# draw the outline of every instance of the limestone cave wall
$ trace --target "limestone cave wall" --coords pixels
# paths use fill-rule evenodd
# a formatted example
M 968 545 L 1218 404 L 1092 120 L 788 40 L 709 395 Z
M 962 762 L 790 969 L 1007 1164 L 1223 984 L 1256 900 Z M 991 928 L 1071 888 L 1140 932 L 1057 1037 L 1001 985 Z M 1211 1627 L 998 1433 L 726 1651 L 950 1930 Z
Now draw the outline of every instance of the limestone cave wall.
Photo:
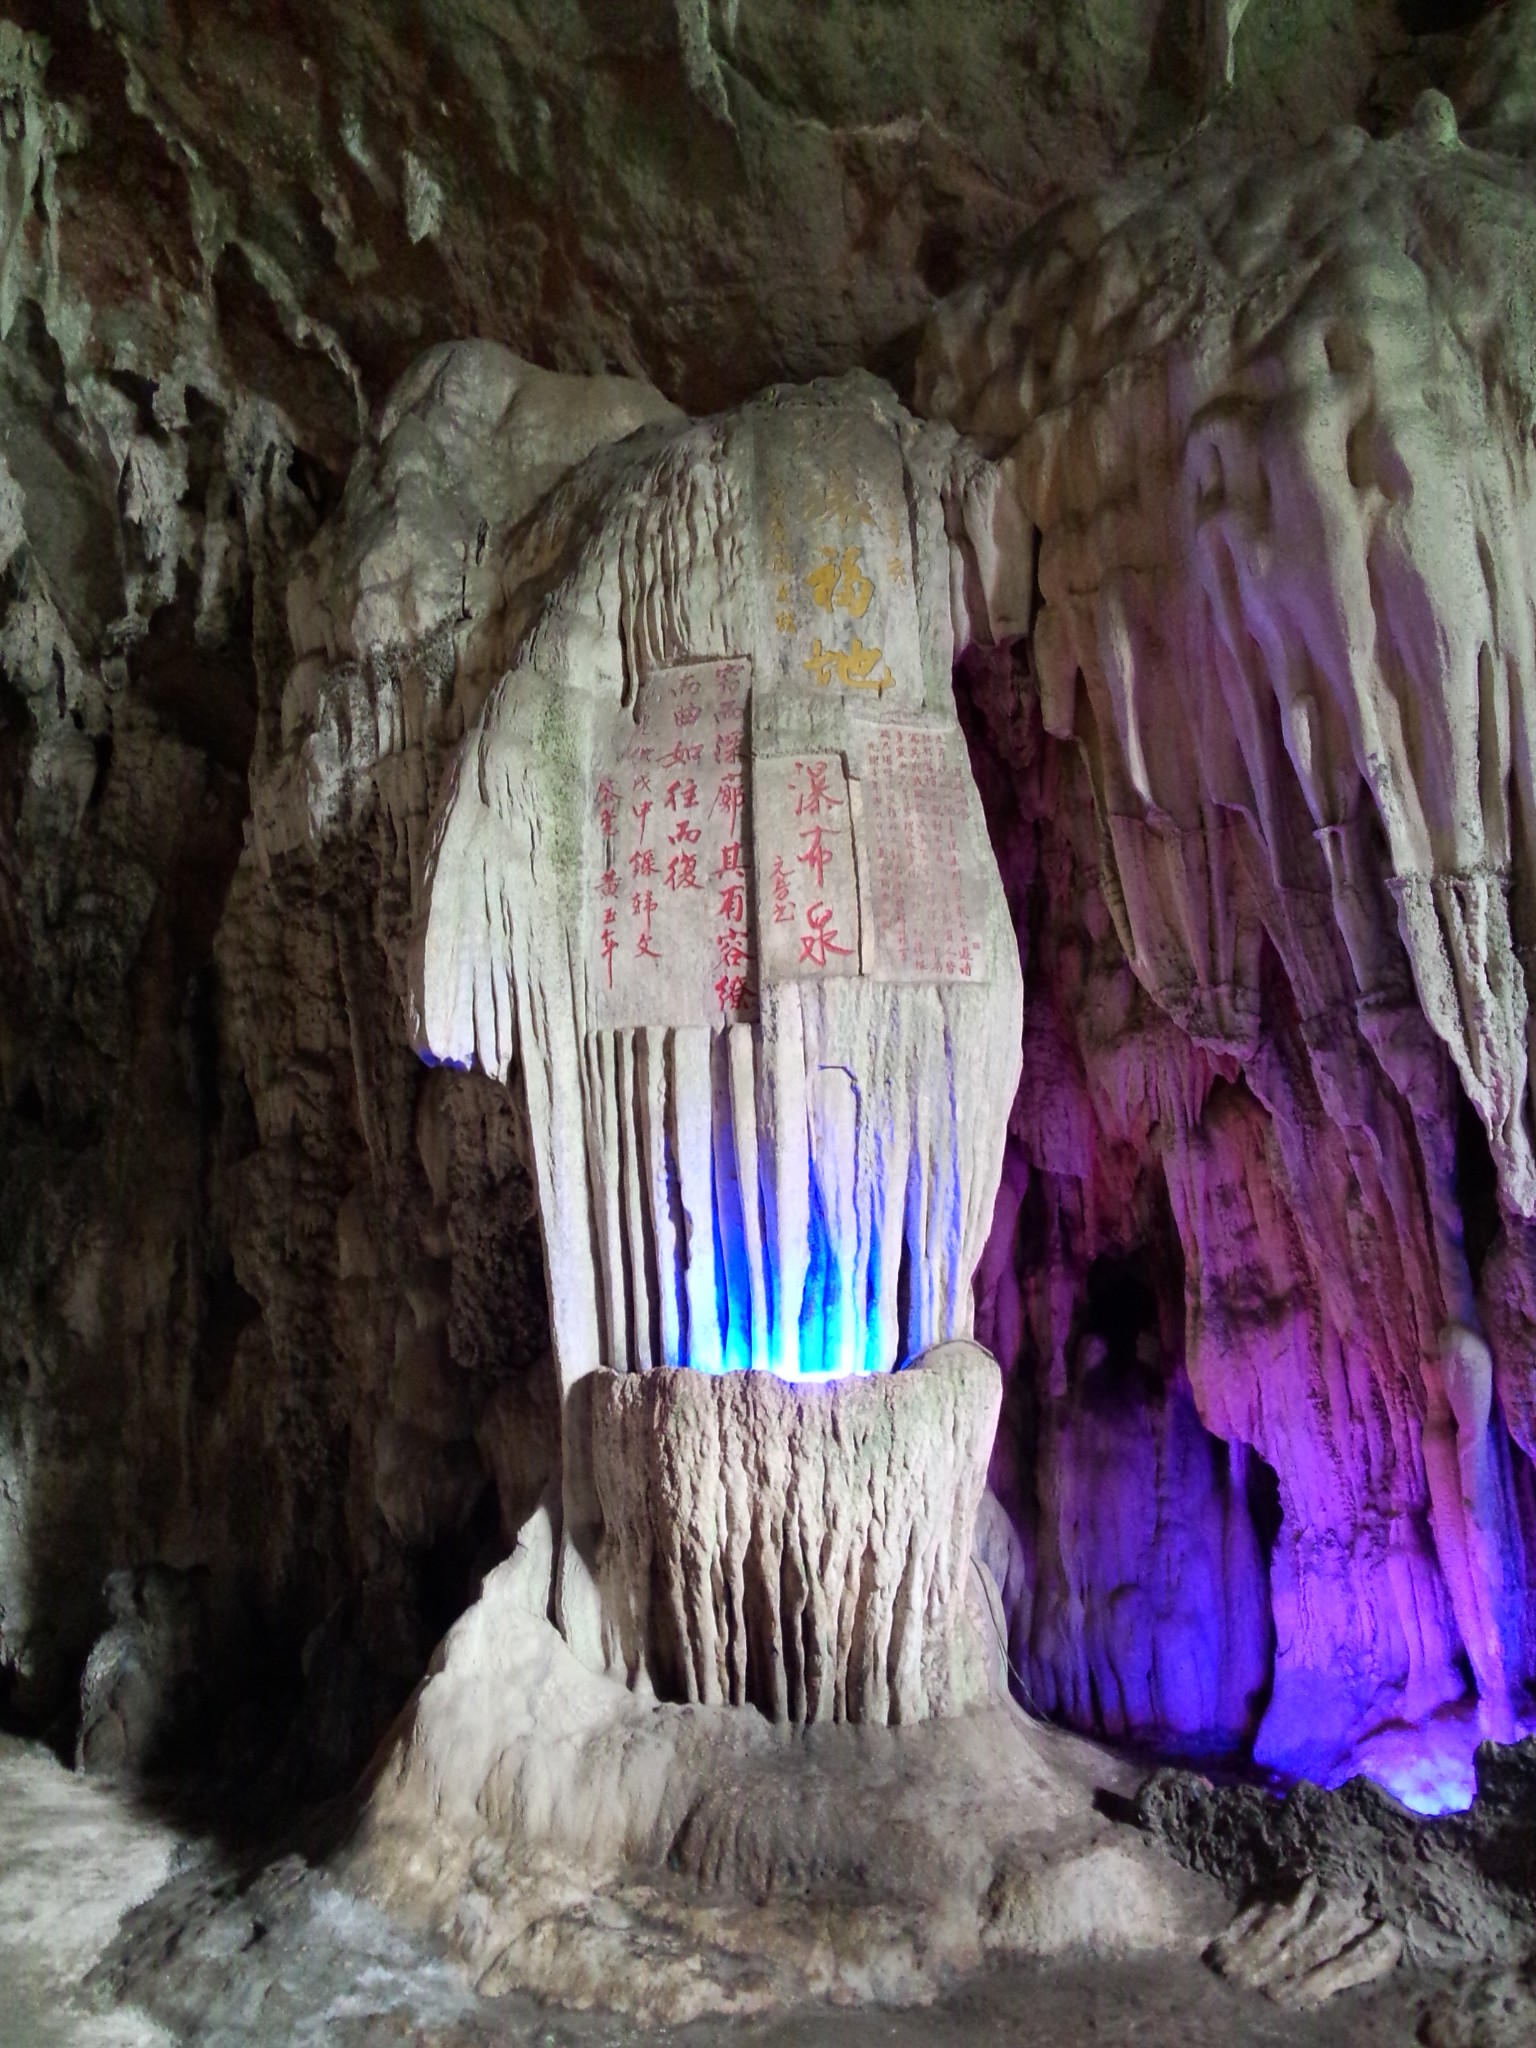
M 0 26 L 0 1695 L 8 1716 L 70 1730 L 94 1642 L 82 1740 L 105 1759 L 189 1732 L 237 1758 L 289 1741 L 293 1771 L 321 1783 L 354 1769 L 461 1603 L 550 1481 L 554 1393 L 529 1145 L 514 1089 L 417 1062 L 401 1025 L 411 844 L 458 729 L 450 632 L 374 632 L 406 570 L 384 536 L 344 614 L 325 607 L 347 569 L 325 553 L 355 458 L 377 486 L 380 407 L 424 349 L 478 334 L 551 369 L 635 377 L 691 413 L 742 401 L 765 383 L 868 367 L 1000 452 L 1037 424 L 1000 284 L 919 339 L 933 308 L 1064 201 L 1020 270 L 1053 408 L 1113 440 L 1116 362 L 1165 350 L 1156 307 L 1180 280 L 1155 195 L 1359 125 L 1315 176 L 1363 180 L 1428 86 L 1449 94 L 1497 208 L 1518 208 L 1536 83 L 1530 10 L 1341 0 L 1075 0 L 939 9 L 680 0 L 620 8 L 255 6 L 12 0 Z M 1265 841 L 1298 861 L 1258 892 L 1212 784 L 1198 820 L 1157 778 L 1202 736 L 1163 718 L 1136 802 L 1105 802 L 1112 692 L 1074 725 L 1060 701 L 1084 654 L 1056 625 L 1072 519 L 1108 518 L 1124 481 L 1080 461 L 1093 503 L 1020 494 L 1040 541 L 1038 612 L 1017 644 L 971 656 L 957 686 L 1025 965 L 1024 1063 L 996 1227 L 978 1279 L 979 1326 L 1008 1379 L 986 1549 L 1003 1583 L 1016 1683 L 1044 1710 L 1111 1735 L 1323 1765 L 1374 1724 L 1519 1690 L 1535 1666 L 1524 1557 L 1536 1534 L 1529 1391 L 1529 1147 L 1510 999 L 1472 1000 L 1459 967 L 1426 1027 L 1390 881 L 1436 868 L 1396 858 L 1377 789 L 1353 849 L 1280 777 Z M 296 664 L 324 662 L 349 814 L 318 852 L 273 844 L 251 801 L 292 752 Z M 1456 1326 L 1486 1342 L 1497 1372 L 1484 1473 L 1458 1469 Z M 1367 976 L 1333 918 L 1334 857 L 1360 859 L 1361 924 L 1386 936 Z M 1099 664 L 1182 707 L 1179 657 Z M 471 608 L 479 513 L 432 573 Z M 1197 823 L 1220 887 L 1177 870 Z M 1461 847 L 1440 865 L 1474 881 L 1499 857 Z M 1115 270 L 1116 208 L 1147 237 Z M 1451 1526 L 1476 1488 L 1502 1519 Z M 379 745 L 380 717 L 408 721 L 408 747 Z

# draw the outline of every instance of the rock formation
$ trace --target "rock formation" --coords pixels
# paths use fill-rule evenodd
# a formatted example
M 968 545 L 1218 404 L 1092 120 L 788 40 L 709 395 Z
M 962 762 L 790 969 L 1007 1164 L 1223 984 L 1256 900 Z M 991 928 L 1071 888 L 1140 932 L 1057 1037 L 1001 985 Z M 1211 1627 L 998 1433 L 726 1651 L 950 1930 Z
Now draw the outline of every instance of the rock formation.
M 753 1368 L 794 1376 L 886 1370 L 971 1331 L 971 1279 L 990 1218 L 1020 1037 L 1014 942 L 953 709 L 949 677 L 975 606 L 1007 608 L 1022 565 L 1000 542 L 996 481 L 943 431 L 917 429 L 878 385 L 779 392 L 740 414 L 685 427 L 667 424 L 592 455 L 540 496 L 526 441 L 548 459 L 570 418 L 601 401 L 484 347 L 427 359 L 381 437 L 382 475 L 355 473 L 341 527 L 319 544 L 316 577 L 342 577 L 356 630 L 412 655 L 443 618 L 460 624 L 449 681 L 458 703 L 481 705 L 442 779 L 429 843 L 418 811 L 412 902 L 420 903 L 407 974 L 414 1043 L 435 1063 L 478 1067 L 525 1098 L 551 1293 L 552 1340 L 565 1410 L 560 1614 L 584 1654 L 612 1656 L 591 1592 L 599 1524 L 582 1382 L 596 1370 Z M 317 652 L 295 673 L 288 746 L 262 807 L 264 848 L 343 829 L 363 788 L 396 775 L 417 727 L 387 686 L 368 707 L 368 752 L 343 758 L 336 736 L 355 719 L 350 671 L 322 669 Z M 452 462 L 466 414 L 489 435 L 507 477 L 477 468 L 444 476 L 455 500 L 452 538 L 382 478 L 410 474 L 419 441 Z M 432 786 L 426 774 L 404 798 L 408 863 L 412 810 Z M 468 517 L 485 611 L 470 600 Z M 504 501 L 536 502 L 510 527 Z M 380 612 L 381 568 L 396 578 Z
M 906 1724 L 975 1703 L 986 1691 L 966 1669 L 965 1618 L 976 1510 L 997 1420 L 998 1369 L 976 1346 L 940 1345 L 909 1371 L 802 1389 L 760 1372 L 716 1381 L 687 1372 L 593 1377 L 593 1475 L 604 1522 L 603 1557 L 628 1672 L 645 1672 L 662 1696 L 714 1704 L 753 1704 L 774 1721 Z
M 1012 1703 L 995 1699 L 961 1716 L 904 1726 L 776 1726 L 757 1711 L 655 1702 L 579 1662 L 545 1616 L 553 1531 L 540 1515 L 443 1643 L 401 1723 L 370 1771 L 362 1815 L 331 1864 L 344 1882 L 450 1942 L 484 1993 L 526 1989 L 579 2006 L 611 2006 L 656 2024 L 717 2012 L 743 2017 L 806 2001 L 928 2003 L 953 1971 L 1013 1955 L 1196 1953 L 1225 1917 L 1216 1887 L 1181 1872 L 1158 1845 L 1096 1811 L 1106 1760 L 1074 1737 L 1030 1723 Z M 668 1380 L 709 1384 L 689 1374 L 629 1376 L 642 1395 Z M 891 1382 L 883 1378 L 840 1389 L 877 1402 Z M 1108 1766 L 1118 1788 L 1135 1783 L 1134 1774 Z
M 12 3 L 0 53 L 0 1709 L 100 1770 L 145 1773 L 186 1755 L 302 1792 L 345 1786 L 410 1699 L 371 1781 L 354 1870 L 506 1980 L 596 1997 L 630 1942 L 669 1956 L 652 2011 L 689 2010 L 689 1943 L 709 1942 L 711 1997 L 756 1965 L 744 1923 L 633 1886 L 806 1887 L 812 1915 L 876 1872 L 854 1949 L 783 1941 L 761 1995 L 910 1996 L 980 1954 L 1174 1928 L 1171 1894 L 1088 1816 L 1090 1768 L 996 1703 L 908 1728 L 1007 1669 L 1020 1701 L 1083 1732 L 1339 1781 L 1362 1768 L 1424 1810 L 1470 1798 L 1476 1741 L 1526 1724 L 1536 1675 L 1536 1124 L 1532 1117 L 1531 498 L 1536 7 L 1076 0 L 1045 9 L 684 4 L 557 11 L 421 0 L 407 23 L 327 0 L 271 26 L 177 0 Z M 1416 1941 L 1358 1874 L 1285 1865 L 1221 1952 L 1235 1978 L 1306 1997 Z M 966 1572 L 988 1394 L 965 1407 L 933 1347 L 974 1337 L 1002 1362 L 1002 1412 Z M 954 916 L 902 957 L 893 903 L 939 870 Z M 667 724 L 711 735 L 658 792 L 633 788 Z M 1525 1906 L 1508 1913 L 1505 2006 L 1526 2012 Z M 1474 1984 L 1434 2037 L 1471 2038 L 1494 1991 Z M 899 1840 L 880 1835 L 890 1786 L 912 1771 Z
M 1532 1500 L 1521 1248 L 1536 1195 L 1528 1120 L 1531 592 L 1531 187 L 1524 170 L 1460 147 L 1447 103 L 1430 95 L 1410 132 L 1388 144 L 1345 133 L 1314 153 L 1166 184 L 1126 183 L 1050 216 L 995 278 L 959 294 L 931 329 L 921 380 L 926 405 L 995 440 L 1039 544 L 1038 598 L 1017 720 L 1034 805 L 1080 814 L 1022 836 L 1019 884 L 1045 896 L 1010 1184 L 1029 1187 L 1066 1274 L 1097 1257 L 1140 1258 L 1147 1299 L 1119 1332 L 1064 1318 L 1046 1276 L 1015 1278 L 1000 1246 L 989 1335 L 1006 1313 L 1037 1378 L 1041 1551 L 1029 1641 L 1040 1690 L 1086 1719 L 1075 1668 L 1086 1651 L 1106 1725 L 1160 1727 L 1197 1741 L 1244 1720 L 1182 1674 L 1210 1643 L 1224 1673 L 1263 1665 L 1266 1627 L 1243 1510 L 1258 1456 L 1279 1488 L 1272 1560 L 1273 1692 L 1250 1694 L 1260 1759 L 1313 1774 L 1346 1769 L 1372 1730 L 1456 1708 L 1471 1671 L 1484 1730 L 1507 1734 L 1533 1665 L 1526 1561 Z M 1227 1634 L 1150 1613 L 1141 1629 L 1093 1613 L 1128 1570 L 1110 1531 L 1075 1529 L 1047 1488 L 1061 1431 L 1068 1473 L 1113 1463 L 1084 1433 L 1142 1431 L 1131 1492 L 1157 1499 L 1191 1398 L 1218 1462 L 1213 1506 L 1194 1527 L 1161 1526 L 1183 1588 L 1210 1572 Z M 1065 1640 L 1053 1621 L 1056 1574 L 1077 1580 L 1084 1615 Z M 1168 1284 L 1136 1240 L 1182 1262 L 1183 1316 L 1168 1316 Z

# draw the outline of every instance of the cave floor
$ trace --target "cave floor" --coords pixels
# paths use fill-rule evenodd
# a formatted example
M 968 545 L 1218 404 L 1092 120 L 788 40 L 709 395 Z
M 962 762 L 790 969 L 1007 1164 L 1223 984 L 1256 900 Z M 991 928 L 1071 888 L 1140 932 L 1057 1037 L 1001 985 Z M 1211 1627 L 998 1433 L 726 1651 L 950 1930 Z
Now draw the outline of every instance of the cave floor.
M 480 1999 L 456 1968 L 294 1857 L 256 1874 L 236 1872 L 218 1852 L 65 1769 L 48 1749 L 0 1736 L 0 2040 L 6 2048 L 171 2048 L 171 2044 L 319 2048 L 489 2048 L 492 2043 L 544 2048 L 725 2048 L 1028 2048 L 1028 2043 L 1113 2048 L 1406 2048 L 1435 1985 L 1402 1970 L 1368 1995 L 1345 1994 L 1317 2014 L 1289 2014 L 1258 1997 L 1231 1990 L 1195 1961 L 1078 1962 L 994 1969 L 960 1983 L 936 2006 L 914 2010 L 801 2011 L 770 2020 L 722 2019 L 651 2034 L 611 2015 L 560 2013 L 522 1998 Z

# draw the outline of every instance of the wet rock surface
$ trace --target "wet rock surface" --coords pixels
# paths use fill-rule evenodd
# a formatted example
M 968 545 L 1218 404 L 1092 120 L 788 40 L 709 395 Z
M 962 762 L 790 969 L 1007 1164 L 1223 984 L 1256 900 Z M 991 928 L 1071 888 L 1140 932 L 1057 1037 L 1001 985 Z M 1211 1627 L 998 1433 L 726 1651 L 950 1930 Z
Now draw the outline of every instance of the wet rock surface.
M 1376 1918 L 1402 1932 L 1408 1954 L 1420 1961 L 1516 1960 L 1531 1952 L 1536 1921 L 1536 1743 L 1488 1747 L 1478 1751 L 1479 1796 L 1468 1813 L 1429 1820 L 1413 1815 L 1363 1777 L 1333 1792 L 1303 1783 L 1284 1795 L 1253 1786 L 1219 1786 L 1193 1772 L 1166 1771 L 1155 1774 L 1135 1796 L 1134 1817 L 1193 1867 L 1216 1877 L 1237 1897 L 1277 1897 L 1310 1882 L 1327 1895 L 1358 1899 Z
M 1156 1773 L 1135 1795 L 1133 1817 L 1192 1867 L 1217 1878 L 1244 1909 L 1205 1957 L 1217 1972 L 1287 2005 L 1321 2004 L 1341 1990 L 1386 1977 L 1401 1961 L 1442 1966 L 1432 1990 L 1425 1990 L 1418 2038 L 1430 2048 L 1493 2048 L 1524 2039 L 1536 2023 L 1536 1743 L 1485 1746 L 1477 1752 L 1478 1799 L 1467 1813 L 1431 1820 L 1412 1815 L 1364 1778 L 1331 1792 L 1304 1783 L 1283 1796 L 1255 1786 L 1218 1786 L 1193 1772 Z

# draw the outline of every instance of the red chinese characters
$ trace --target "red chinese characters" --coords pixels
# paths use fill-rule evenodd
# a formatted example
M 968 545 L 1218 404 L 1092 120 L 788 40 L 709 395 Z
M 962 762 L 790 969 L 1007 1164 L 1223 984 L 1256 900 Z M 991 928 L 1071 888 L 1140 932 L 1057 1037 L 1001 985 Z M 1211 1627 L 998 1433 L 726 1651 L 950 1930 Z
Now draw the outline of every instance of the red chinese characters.
M 869 752 L 868 811 L 878 970 L 896 979 L 969 980 L 980 972 L 983 888 L 970 813 L 968 779 L 956 735 L 925 727 L 886 727 L 874 737 Z
M 839 943 L 832 910 L 821 901 L 809 905 L 806 914 L 806 928 L 800 935 L 800 960 L 822 968 L 828 965 L 830 955 L 850 956 L 853 948 Z
M 728 833 L 737 833 L 739 817 L 745 801 L 744 779 L 739 771 L 733 770 L 723 774 L 710 807 L 710 815 L 721 817 Z
M 842 756 L 829 754 L 758 761 L 754 766 L 760 870 L 765 876 L 765 895 L 758 914 L 767 970 L 775 979 L 802 979 L 817 975 L 845 975 L 859 971 L 859 917 L 856 857 L 851 821 L 852 799 Z
M 827 758 L 807 762 L 796 761 L 791 787 L 795 797 L 795 812 L 797 816 L 818 817 L 833 810 L 844 808 L 844 799 L 831 791 L 828 786 L 833 764 Z
M 749 797 L 745 761 L 750 665 L 730 659 L 646 675 L 634 711 L 616 714 L 608 753 L 593 778 L 592 884 L 596 906 L 590 940 L 598 970 L 598 1019 L 605 1025 L 735 1022 L 756 1014 L 756 969 L 750 870 L 743 850 Z
M 832 865 L 835 856 L 822 827 L 818 824 L 802 835 L 802 839 L 809 842 L 804 851 L 797 855 L 797 861 L 809 868 L 814 878 L 815 887 L 820 890 L 824 884 L 827 867 Z
M 776 924 L 794 924 L 796 920 L 796 908 L 791 889 L 790 877 L 785 867 L 782 854 L 775 854 L 770 878 L 771 888 L 772 922 Z
M 596 797 L 600 829 L 605 839 L 612 837 L 615 832 L 620 801 L 617 787 L 612 778 L 606 777 L 599 781 Z

